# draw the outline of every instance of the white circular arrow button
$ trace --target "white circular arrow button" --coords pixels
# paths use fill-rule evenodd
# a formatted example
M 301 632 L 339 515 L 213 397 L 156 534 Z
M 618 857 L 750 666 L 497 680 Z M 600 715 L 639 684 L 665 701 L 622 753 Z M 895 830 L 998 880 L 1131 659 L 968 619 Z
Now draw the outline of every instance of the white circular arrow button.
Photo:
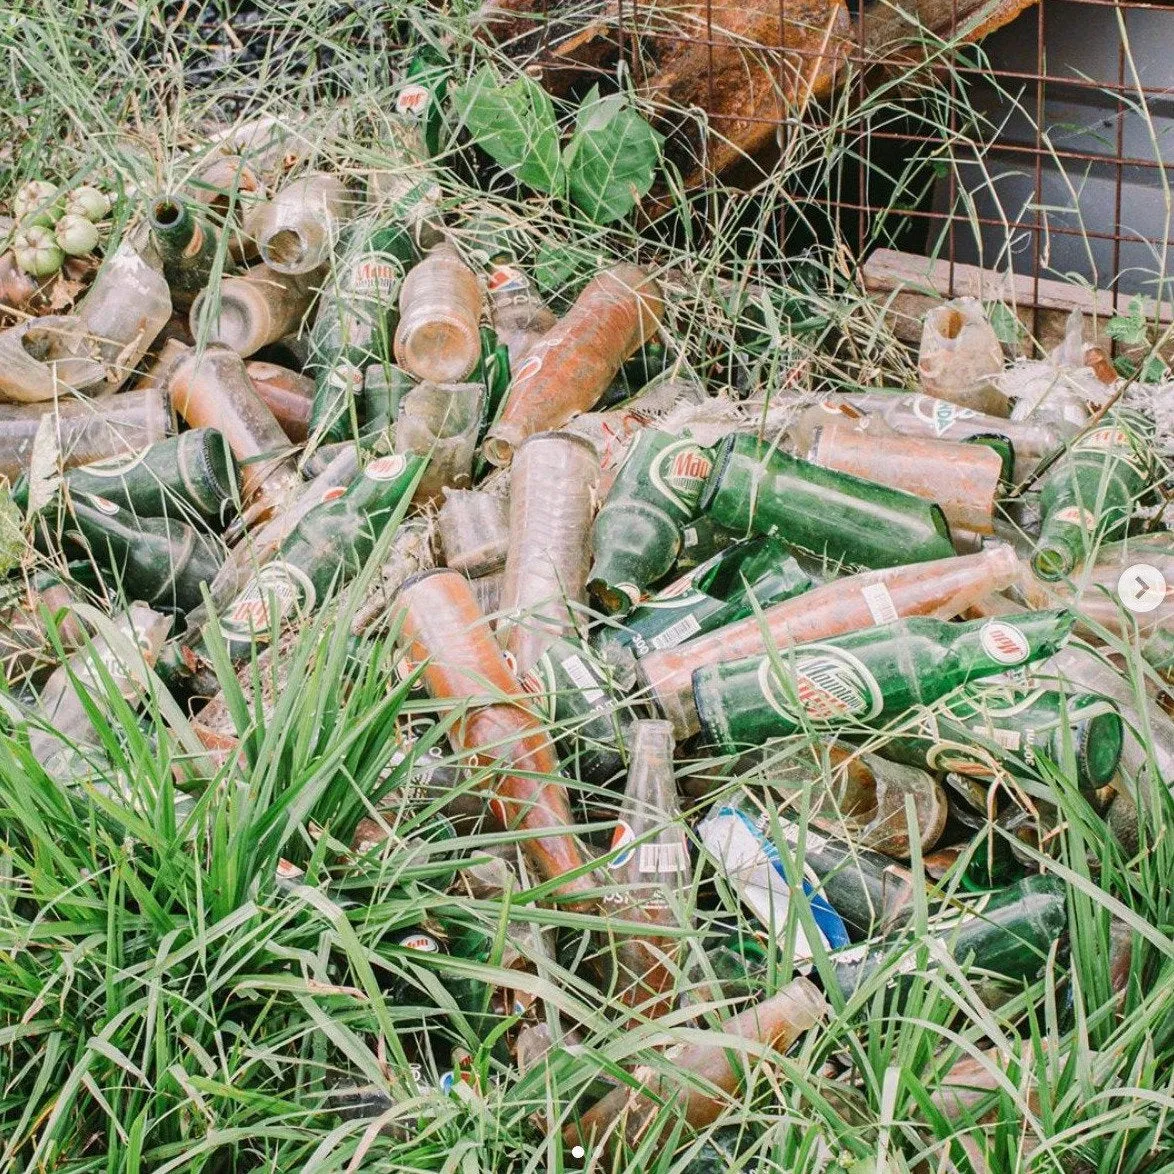
M 1126 608 L 1136 613 L 1146 613 L 1156 610 L 1164 601 L 1167 590 L 1166 581 L 1161 570 L 1150 564 L 1138 563 L 1130 566 L 1121 574 L 1117 586 L 1119 598 Z

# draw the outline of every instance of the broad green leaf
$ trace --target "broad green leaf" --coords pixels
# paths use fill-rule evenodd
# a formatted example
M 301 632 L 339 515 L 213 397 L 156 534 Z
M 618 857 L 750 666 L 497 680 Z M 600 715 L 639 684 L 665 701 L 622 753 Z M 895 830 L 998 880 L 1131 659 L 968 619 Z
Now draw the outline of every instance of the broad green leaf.
M 1003 302 L 989 304 L 987 308 L 988 319 L 1000 343 L 1005 346 L 1015 348 L 1019 346 L 1026 332 L 1025 326 L 1012 309 Z
M 1135 298 L 1130 303 L 1127 314 L 1114 316 L 1106 323 L 1105 332 L 1108 337 L 1130 346 L 1143 345 L 1147 342 L 1146 322 L 1140 298 Z
M 651 188 L 664 140 L 627 102 L 623 94 L 599 98 L 598 87 L 594 87 L 581 106 L 576 119 L 576 129 L 564 155 L 570 198 L 594 223 L 607 224 L 627 214 Z
M 524 75 L 505 86 L 490 66 L 483 66 L 468 82 L 453 91 L 452 98 L 454 108 L 476 144 L 504 170 L 519 181 L 535 189 L 550 193 L 561 191 L 564 182 L 562 165 L 560 161 L 557 123 L 550 98 L 540 86 Z

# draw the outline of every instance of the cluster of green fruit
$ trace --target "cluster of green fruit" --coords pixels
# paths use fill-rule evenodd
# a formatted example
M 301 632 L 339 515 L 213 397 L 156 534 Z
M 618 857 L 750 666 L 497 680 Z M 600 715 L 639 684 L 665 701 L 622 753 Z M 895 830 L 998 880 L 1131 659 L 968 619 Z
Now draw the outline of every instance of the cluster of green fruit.
M 103 192 L 92 186 L 82 186 L 63 192 L 52 183 L 42 180 L 29 180 L 18 189 L 11 204 L 14 226 L 9 243 L 19 270 L 37 278 L 46 278 L 59 271 L 66 257 L 82 257 L 95 252 L 100 242 L 98 223 L 110 213 L 111 202 Z

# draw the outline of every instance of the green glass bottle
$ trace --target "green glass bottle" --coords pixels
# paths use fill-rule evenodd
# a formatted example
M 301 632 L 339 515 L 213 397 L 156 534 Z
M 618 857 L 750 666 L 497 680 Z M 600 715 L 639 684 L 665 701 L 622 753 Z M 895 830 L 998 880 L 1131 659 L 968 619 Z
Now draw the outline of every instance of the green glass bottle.
M 1037 978 L 1055 944 L 1067 927 L 1064 883 L 1054 876 L 1029 876 L 1007 888 L 977 897 L 959 916 L 944 918 L 944 924 L 931 925 L 931 932 L 953 959 L 991 979 L 994 987 L 1018 986 Z M 906 933 L 899 933 L 841 951 L 832 956 L 836 984 L 847 1000 L 892 957 L 900 960 L 888 971 L 894 979 L 919 970 L 919 953 Z M 926 964 L 931 967 L 936 965 L 932 953 Z
M 110 501 L 139 517 L 188 519 L 196 517 L 216 529 L 223 527 L 234 508 L 237 483 L 236 463 L 221 433 L 209 427 L 188 431 L 144 448 L 137 454 L 115 457 L 69 470 L 62 477 L 72 495 L 91 495 Z M 13 491 L 13 497 L 23 508 L 27 504 L 28 482 L 23 476 Z
M 308 511 L 282 543 L 274 559 L 261 567 L 218 618 L 218 627 L 233 660 L 249 655 L 255 643 L 268 642 L 274 628 L 295 614 L 312 612 L 332 585 L 340 585 L 354 576 L 361 568 L 406 493 L 413 485 L 426 459 L 398 454 L 372 460 L 347 488 L 329 492 L 321 503 Z
M 927 712 L 920 727 L 911 734 L 902 734 L 888 741 L 883 752 L 887 757 L 938 772 L 951 772 L 968 778 L 991 780 L 1004 770 L 1019 778 L 1044 779 L 1039 760 L 1046 759 L 1059 770 L 1064 760 L 1064 743 L 1067 738 L 1075 758 L 1077 786 L 1088 796 L 1108 784 L 1116 773 L 1124 743 L 1124 723 L 1113 700 L 1091 693 L 1069 694 L 1053 689 L 1025 689 L 1011 682 L 983 682 L 968 686 L 958 696 L 947 701 L 944 709 Z
M 394 427 L 401 402 L 418 382 L 400 368 L 389 362 L 379 362 L 368 366 L 364 374 L 363 391 L 363 424 L 361 439 L 371 441 Z
M 624 666 L 632 656 L 642 656 L 654 650 L 672 648 L 694 637 L 752 614 L 752 599 L 762 607 L 799 595 L 813 586 L 813 581 L 776 538 L 764 537 L 741 542 L 729 547 L 639 605 L 619 623 L 597 628 L 592 642 L 609 663 Z
M 704 514 L 696 517 L 683 527 L 681 548 L 676 561 L 675 570 L 679 573 L 684 574 L 702 565 L 738 540 L 738 535 L 718 525 L 712 518 Z
M 209 224 L 194 214 L 188 203 L 178 197 L 169 195 L 156 198 L 149 207 L 148 216 L 152 240 L 162 261 L 163 275 L 170 290 L 173 304 L 180 309 L 188 308 L 197 295 L 207 286 L 218 248 L 217 237 Z
M 88 551 L 112 590 L 120 585 L 128 600 L 141 600 L 154 608 L 185 613 L 201 603 L 201 585 L 212 581 L 224 558 L 219 544 L 199 533 L 195 528 L 172 518 L 139 517 L 104 497 L 79 494 L 70 497 L 68 521 L 73 526 L 64 532 L 65 543 Z
M 695 515 L 702 488 L 713 467 L 709 453 L 688 438 L 682 439 L 651 427 L 641 432 L 632 446 L 595 521 L 593 533 L 594 562 L 586 586 L 594 604 L 605 614 L 628 613 L 648 588 L 664 577 L 671 569 L 682 544 L 682 526 Z
M 352 226 L 338 262 L 320 297 L 318 312 L 310 336 L 310 356 L 306 371 L 315 378 L 315 393 L 309 430 L 319 443 L 344 440 L 351 432 L 350 409 L 363 387 L 363 373 L 371 363 L 389 361 L 394 327 L 393 319 L 405 271 L 419 259 L 410 235 L 399 223 L 379 227 L 367 219 Z
M 1040 487 L 1040 503 L 1043 519 L 1040 536 L 1032 556 L 1032 568 L 1039 577 L 1050 581 L 1066 577 L 1102 540 L 1120 536 L 1138 501 L 1153 483 L 1156 467 L 1152 443 L 1154 426 L 1144 415 L 1130 409 L 1118 408 L 1107 414 L 1096 426 L 1082 433 L 1043 477 Z
M 948 525 L 940 507 L 921 498 L 790 456 L 748 434 L 734 434 L 722 440 L 714 450 L 714 466 L 698 506 L 719 524 L 740 533 L 776 534 L 789 545 L 850 568 L 884 568 L 950 557 L 954 554 Z
M 585 781 L 604 786 L 622 776 L 627 764 L 626 732 L 640 714 L 624 698 L 607 668 L 586 648 L 571 639 L 554 638 L 522 682 L 535 698 L 543 716 L 551 725 L 564 771 Z
M 1063 643 L 1075 622 L 1072 613 L 1061 610 L 1018 614 L 1007 617 L 956 624 L 925 617 L 916 617 L 779 652 L 700 668 L 693 674 L 694 696 L 703 730 L 711 744 L 728 753 L 805 730 L 872 729 L 915 706 L 927 705 L 969 681 L 1052 655 Z

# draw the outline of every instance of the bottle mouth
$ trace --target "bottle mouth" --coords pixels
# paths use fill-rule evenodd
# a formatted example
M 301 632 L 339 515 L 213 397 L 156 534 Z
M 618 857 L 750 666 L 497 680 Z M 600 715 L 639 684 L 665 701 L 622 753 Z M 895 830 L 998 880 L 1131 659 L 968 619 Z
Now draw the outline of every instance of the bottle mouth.
M 1118 712 L 1103 712 L 1089 719 L 1086 726 L 1083 759 L 1088 782 L 1093 789 L 1099 789 L 1108 784 L 1115 775 L 1124 746 L 1124 735 L 1123 722 Z
M 311 255 L 311 246 L 299 230 L 292 228 L 284 228 L 278 230 L 264 240 L 260 246 L 260 250 L 265 263 L 279 272 L 290 274 L 304 273 L 316 267 L 317 259 Z
M 1074 567 L 1074 560 L 1071 555 L 1064 547 L 1057 545 L 1039 547 L 1032 556 L 1031 566 L 1037 576 L 1047 581 L 1056 581 L 1068 575 Z
M 731 434 L 720 441 L 714 450 L 712 470 L 702 490 L 697 506 L 697 513 L 703 514 L 708 512 L 721 488 L 727 467 L 732 457 L 737 435 Z
M 169 229 L 180 223 L 183 218 L 184 210 L 181 203 L 167 196 L 156 199 L 150 206 L 149 215 L 152 227 L 159 229 Z
M 431 318 L 427 321 L 401 330 L 396 339 L 396 353 L 401 365 L 421 379 L 436 383 L 458 383 L 466 380 L 475 368 L 480 357 L 480 338 L 475 327 L 470 328 L 466 322 L 453 318 Z

